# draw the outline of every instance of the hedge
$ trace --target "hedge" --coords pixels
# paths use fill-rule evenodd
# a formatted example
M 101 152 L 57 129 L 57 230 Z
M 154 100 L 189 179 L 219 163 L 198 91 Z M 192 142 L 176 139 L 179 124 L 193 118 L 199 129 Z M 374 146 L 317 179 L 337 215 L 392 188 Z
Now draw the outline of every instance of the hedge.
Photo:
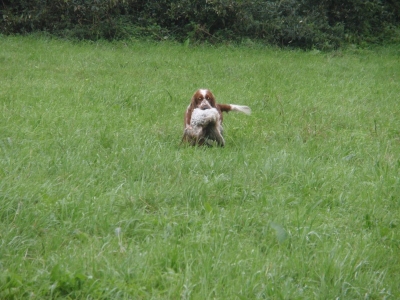
M 274 0 L 267 1 L 255 0 L 165 0 L 155 1 L 133 0 L 22 0 L 18 1 L 2 0 L 0 8 L 0 33 L 5 34 L 21 34 L 42 31 L 58 36 L 82 39 L 126 39 L 134 37 L 150 37 L 156 39 L 172 39 L 180 41 L 188 40 L 216 42 L 231 40 L 253 39 L 274 45 L 326 49 L 339 47 L 344 43 L 380 43 L 397 39 L 399 35 L 400 13 L 400 2 L 396 0 Z

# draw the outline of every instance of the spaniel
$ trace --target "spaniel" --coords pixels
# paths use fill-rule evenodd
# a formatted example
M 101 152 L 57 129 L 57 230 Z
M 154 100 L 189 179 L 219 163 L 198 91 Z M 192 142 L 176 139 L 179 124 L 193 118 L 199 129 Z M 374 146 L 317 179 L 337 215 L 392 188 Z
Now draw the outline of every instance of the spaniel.
M 185 127 L 182 141 L 194 146 L 195 145 L 211 145 L 215 144 L 222 147 L 225 145 L 225 141 L 223 137 L 223 129 L 222 124 L 223 120 L 223 116 L 222 112 L 238 111 L 250 115 L 252 110 L 247 106 L 228 104 L 217 104 L 215 98 L 215 97 L 211 91 L 206 89 L 200 89 L 195 92 L 185 113 Z

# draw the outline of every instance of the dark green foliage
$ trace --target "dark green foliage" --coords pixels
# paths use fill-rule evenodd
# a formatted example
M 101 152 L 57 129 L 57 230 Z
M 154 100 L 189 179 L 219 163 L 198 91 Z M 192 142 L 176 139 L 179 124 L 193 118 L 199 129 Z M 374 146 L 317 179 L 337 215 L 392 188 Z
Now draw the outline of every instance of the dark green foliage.
M 1 4 L 0 32 L 7 34 L 43 31 L 62 36 L 84 39 L 119 39 L 148 36 L 158 39 L 174 39 L 182 41 L 188 39 L 215 42 L 226 40 L 239 40 L 248 38 L 262 41 L 266 43 L 285 46 L 289 45 L 304 48 L 336 48 L 344 42 L 358 43 L 365 42 L 381 42 L 395 37 L 400 23 L 400 4 L 393 0 L 321 0 L 273 0 L 269 1 L 257 0 L 172 0 L 149 1 L 139 0 L 23 0 L 19 1 L 3 0 Z

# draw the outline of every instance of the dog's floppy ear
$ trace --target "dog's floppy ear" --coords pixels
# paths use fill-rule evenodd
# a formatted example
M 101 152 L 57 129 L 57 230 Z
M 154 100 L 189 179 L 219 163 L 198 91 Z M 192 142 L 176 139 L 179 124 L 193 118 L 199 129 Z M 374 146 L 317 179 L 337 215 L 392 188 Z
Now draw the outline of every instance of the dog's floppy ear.
M 206 98 L 208 102 L 209 102 L 212 107 L 216 108 L 217 106 L 215 97 L 213 93 L 209 90 L 207 90 L 206 93 Z
M 196 94 L 195 92 L 191 99 L 190 103 L 185 113 L 185 127 L 188 126 L 190 126 L 191 118 L 193 110 L 196 108 L 196 101 L 195 96 L 196 98 Z
M 189 107 L 192 112 L 196 107 L 196 93 L 192 96 Z

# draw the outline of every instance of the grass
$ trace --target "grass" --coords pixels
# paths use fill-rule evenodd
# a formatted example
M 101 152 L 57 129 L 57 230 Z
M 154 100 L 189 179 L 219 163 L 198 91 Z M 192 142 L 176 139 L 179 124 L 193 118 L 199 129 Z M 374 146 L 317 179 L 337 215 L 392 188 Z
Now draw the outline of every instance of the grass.
M 396 299 L 400 297 L 400 51 L 397 47 L 368 50 L 349 49 L 332 53 L 288 51 L 252 46 L 186 47 L 178 44 L 137 42 L 121 43 L 74 43 L 43 38 L 2 36 L 0 43 L 0 298 L 5 299 L 296 299 Z M 195 148 L 179 146 L 183 125 L 183 113 L 194 90 L 201 87 L 210 88 L 220 102 L 250 105 L 253 115 L 230 114 L 224 117 L 226 148 Z

